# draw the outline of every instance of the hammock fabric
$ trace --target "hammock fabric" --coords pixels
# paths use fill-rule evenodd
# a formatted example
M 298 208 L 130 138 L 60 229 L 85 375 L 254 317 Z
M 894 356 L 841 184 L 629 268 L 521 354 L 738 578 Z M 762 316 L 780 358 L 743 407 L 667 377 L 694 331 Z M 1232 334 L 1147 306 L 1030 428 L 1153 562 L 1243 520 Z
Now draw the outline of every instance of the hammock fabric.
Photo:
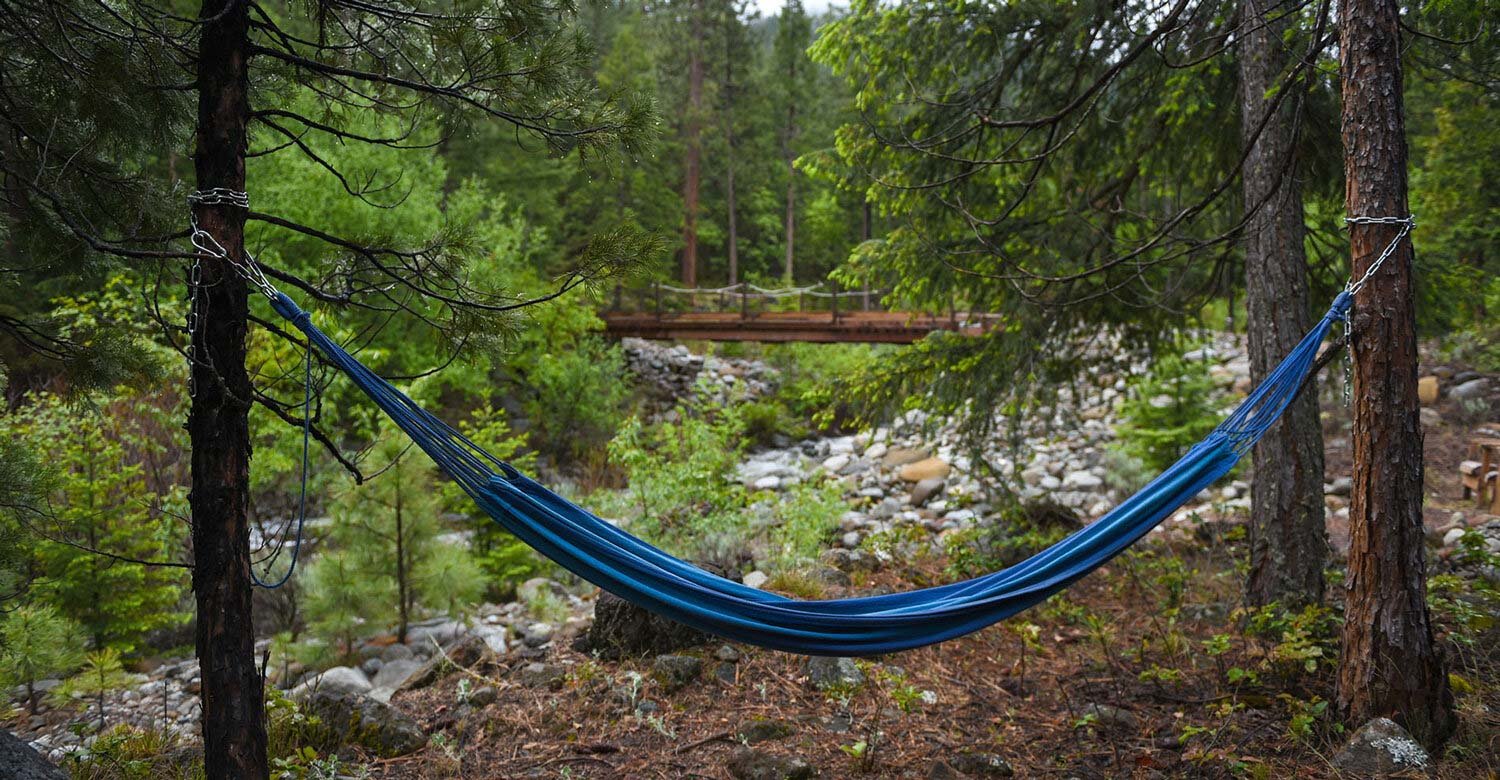
M 669 555 L 575 505 L 488 454 L 371 371 L 313 325 L 309 315 L 281 292 L 272 298 L 274 308 L 301 330 L 325 357 L 340 368 L 493 519 L 530 546 L 586 580 L 644 608 L 718 636 L 779 650 L 816 655 L 873 655 L 924 646 L 970 633 L 1025 610 L 1072 584 L 1140 539 L 1182 504 L 1227 473 L 1279 417 L 1298 392 L 1313 365 L 1320 343 L 1335 323 L 1346 319 L 1352 296 L 1346 291 L 1276 369 L 1211 433 L 1153 481 L 1098 520 L 1015 566 L 966 581 L 895 594 L 832 600 L 793 600 L 725 579 Z

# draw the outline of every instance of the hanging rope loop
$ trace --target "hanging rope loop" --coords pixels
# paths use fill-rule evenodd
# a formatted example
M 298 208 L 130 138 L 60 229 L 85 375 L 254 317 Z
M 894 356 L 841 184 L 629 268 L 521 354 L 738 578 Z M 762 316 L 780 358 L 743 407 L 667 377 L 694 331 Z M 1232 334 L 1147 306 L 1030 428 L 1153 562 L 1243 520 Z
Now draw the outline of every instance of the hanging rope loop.
M 269 280 L 251 254 L 245 250 L 243 260 L 234 257 L 209 233 L 199 226 L 194 209 L 190 209 L 191 241 L 200 252 L 228 263 L 244 278 L 259 289 L 269 300 L 276 301 L 280 292 Z M 250 201 L 247 193 L 226 188 L 213 188 L 206 190 L 197 190 L 187 196 L 189 206 L 225 206 L 249 210 Z
M 1376 271 L 1392 256 L 1402 240 L 1410 234 L 1416 224 L 1414 214 L 1403 217 L 1384 216 L 1380 217 L 1357 216 L 1344 218 L 1347 225 L 1400 225 L 1401 229 L 1359 279 L 1351 281 L 1346 288 L 1351 294 L 1356 293 L 1364 286 Z

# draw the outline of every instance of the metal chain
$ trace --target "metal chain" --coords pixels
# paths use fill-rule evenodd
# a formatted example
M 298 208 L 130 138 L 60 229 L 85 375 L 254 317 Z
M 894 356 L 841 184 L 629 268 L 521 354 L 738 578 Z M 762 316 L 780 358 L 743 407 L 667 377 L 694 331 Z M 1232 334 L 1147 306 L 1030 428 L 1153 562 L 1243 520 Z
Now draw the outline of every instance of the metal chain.
M 190 208 L 191 241 L 200 252 L 224 261 L 233 267 L 248 281 L 255 286 L 269 299 L 275 301 L 280 293 L 266 277 L 252 255 L 246 250 L 243 261 L 230 256 L 227 250 L 210 234 L 199 226 L 195 211 Z M 250 201 L 247 193 L 225 188 L 214 188 L 207 190 L 200 190 L 190 193 L 187 199 L 190 206 L 230 206 L 249 210 Z
M 1416 224 L 1414 214 L 1403 217 L 1369 217 L 1359 216 L 1346 218 L 1345 222 L 1350 225 L 1370 225 L 1377 224 L 1400 225 L 1401 229 L 1370 266 L 1359 280 L 1349 282 L 1347 289 L 1351 294 L 1357 293 L 1388 258 L 1392 256 L 1402 240 L 1410 234 Z
M 1344 218 L 1347 225 L 1398 225 L 1402 227 L 1358 280 L 1351 280 L 1345 288 L 1352 295 L 1359 292 L 1384 263 L 1393 255 L 1400 244 L 1412 231 L 1416 224 L 1414 214 L 1404 217 L 1386 216 L 1378 217 L 1358 216 Z M 1343 364 L 1344 373 L 1343 390 L 1343 400 L 1346 408 L 1351 405 L 1353 373 L 1353 336 L 1350 313 L 1346 310 L 1341 318 L 1346 343 Z

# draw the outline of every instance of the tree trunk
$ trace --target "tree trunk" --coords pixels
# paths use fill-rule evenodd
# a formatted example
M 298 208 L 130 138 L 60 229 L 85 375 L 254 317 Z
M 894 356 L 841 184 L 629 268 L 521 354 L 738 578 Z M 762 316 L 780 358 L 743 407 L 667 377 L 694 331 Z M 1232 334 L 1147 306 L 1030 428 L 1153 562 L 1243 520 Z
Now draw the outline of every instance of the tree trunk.
M 397 638 L 400 643 L 405 644 L 407 639 L 411 608 L 409 578 L 403 511 L 402 476 L 399 472 L 399 462 L 396 473 L 392 475 L 395 480 L 395 544 L 399 623 Z
M 728 286 L 738 284 L 738 260 L 737 199 L 735 177 L 734 97 L 736 88 L 733 67 L 735 59 L 734 52 L 726 45 L 725 56 L 725 81 L 723 88 L 725 94 L 724 117 L 726 168 L 726 197 Z M 731 25 L 739 23 L 732 17 L 728 23 Z
M 194 394 L 188 419 L 192 484 L 190 499 L 194 559 L 193 586 L 197 603 L 196 645 L 201 667 L 205 776 L 238 780 L 262 780 L 268 776 L 267 741 L 263 717 L 263 682 L 255 668 L 247 511 L 251 447 L 248 428 L 251 386 L 245 370 L 248 292 L 246 283 L 224 260 L 202 258 L 202 283 L 195 291 L 199 315 L 192 337 L 197 357 L 192 368 Z M 226 0 L 204 0 L 200 13 L 202 20 L 198 69 L 199 109 L 195 156 L 196 186 L 201 190 L 220 187 L 243 191 L 245 184 L 246 125 L 249 114 L 246 73 L 248 38 L 248 5 Z M 243 256 L 245 210 L 231 206 L 198 206 L 197 221 L 231 256 Z
M 794 279 L 795 208 L 796 184 L 794 163 L 792 158 L 789 154 L 786 161 L 788 179 L 786 195 L 785 224 L 785 261 L 784 276 L 789 285 Z
M 697 225 L 701 168 L 702 98 L 704 79 L 703 44 L 705 36 L 702 15 L 702 0 L 691 4 L 691 39 L 689 43 L 688 83 L 688 115 L 685 123 L 686 137 L 685 166 L 683 189 L 684 213 L 684 239 L 680 267 L 681 282 L 686 289 L 696 287 L 698 240 Z
M 1302 198 L 1295 162 L 1291 100 L 1284 100 L 1256 138 L 1255 133 L 1273 102 L 1269 96 L 1280 84 L 1287 60 L 1284 38 L 1288 16 L 1270 0 L 1242 0 L 1240 17 L 1246 21 L 1238 55 L 1243 142 L 1248 149 L 1243 180 L 1244 207 L 1251 210 L 1245 232 L 1245 264 L 1252 382 L 1260 383 L 1310 328 Z M 1250 564 L 1246 599 L 1255 606 L 1278 602 L 1289 608 L 1320 602 L 1324 591 L 1323 569 L 1328 559 L 1323 489 L 1324 461 L 1317 392 L 1303 392 L 1253 450 Z
M 1352 441 L 1355 470 L 1350 516 L 1351 543 L 1346 584 L 1346 605 L 1337 701 L 1345 720 L 1354 726 L 1379 715 L 1394 718 L 1430 747 L 1440 744 L 1456 726 L 1441 651 L 1435 646 L 1426 600 L 1422 510 L 1423 456 L 1416 387 L 1418 361 L 1410 242 L 1404 241 L 1354 299 L 1354 418 Z M 1347 214 L 1358 218 L 1408 215 L 1405 139 L 1397 3 L 1393 0 L 1347 0 L 1339 5 L 1340 59 Z M 1352 277 L 1359 280 L 1400 229 L 1395 225 L 1352 225 L 1351 230 Z

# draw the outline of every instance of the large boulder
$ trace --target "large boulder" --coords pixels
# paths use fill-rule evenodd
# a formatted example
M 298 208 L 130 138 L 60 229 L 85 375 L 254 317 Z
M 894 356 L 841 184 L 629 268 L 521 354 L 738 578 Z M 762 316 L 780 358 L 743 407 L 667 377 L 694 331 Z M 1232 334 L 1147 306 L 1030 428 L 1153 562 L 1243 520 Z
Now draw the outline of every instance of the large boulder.
M 626 657 L 667 654 L 683 649 L 705 644 L 711 641 L 711 635 L 646 610 L 607 592 L 602 592 L 595 603 L 595 618 L 585 638 L 585 646 L 605 659 L 616 660 Z
M 25 742 L 7 731 L 0 729 L 0 775 L 9 780 L 68 780 L 67 773 L 50 763 Z
M 329 749 L 339 745 L 355 745 L 385 759 L 412 753 L 425 745 L 427 738 L 415 720 L 386 704 L 362 695 L 321 691 L 312 694 L 305 703 L 305 711 L 319 719 L 320 740 Z
M 1387 718 L 1376 718 L 1363 725 L 1333 759 L 1334 766 L 1344 773 L 1361 778 L 1403 777 L 1424 775 L 1431 771 L 1431 760 L 1420 744 L 1400 726 Z
M 369 693 L 371 697 L 387 703 L 391 697 L 409 678 L 423 667 L 425 663 L 412 659 L 404 659 L 384 663 L 372 680 L 373 687 Z

